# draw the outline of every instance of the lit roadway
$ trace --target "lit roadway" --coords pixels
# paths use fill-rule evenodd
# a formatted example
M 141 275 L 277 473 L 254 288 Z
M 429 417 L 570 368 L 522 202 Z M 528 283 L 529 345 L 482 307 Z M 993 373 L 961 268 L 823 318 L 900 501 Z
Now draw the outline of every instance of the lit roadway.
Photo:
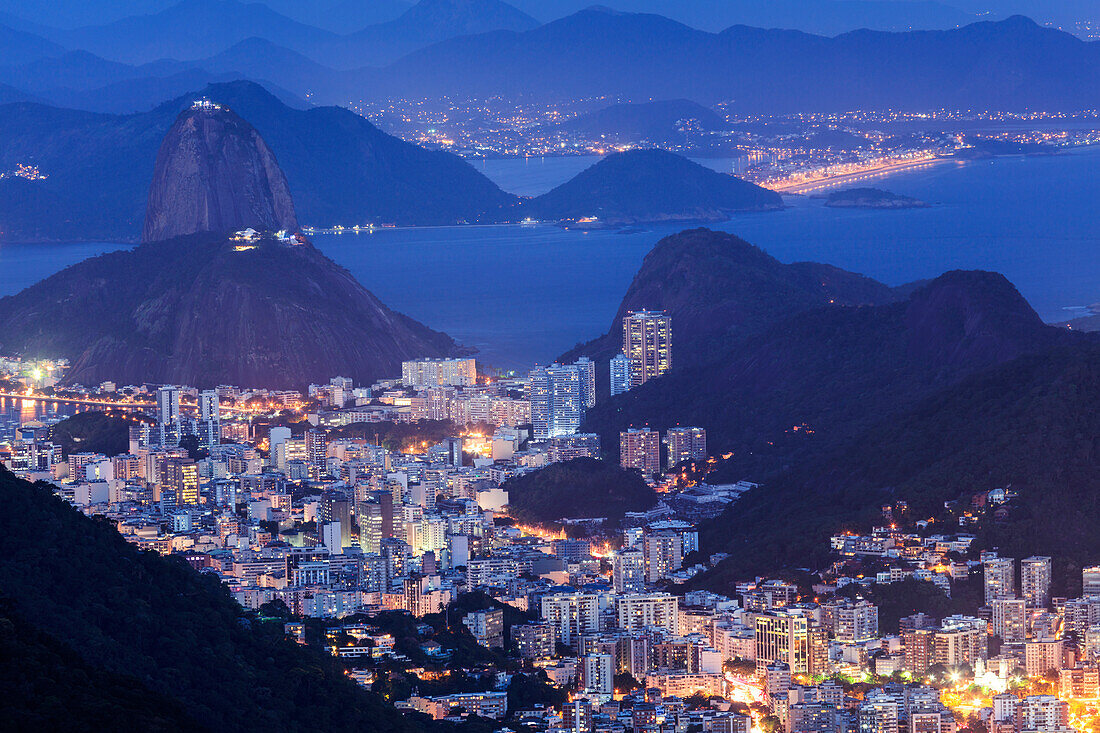
M 815 179 L 781 183 L 760 183 L 763 187 L 783 193 L 795 193 L 804 194 L 839 185 L 852 183 L 910 170 L 928 167 L 950 160 L 932 157 L 909 161 L 898 162 L 893 161 L 860 169 L 847 173 Z
M 111 401 L 86 398 L 60 397 L 33 394 L 0 392 L 0 398 L 7 398 L 15 400 L 25 400 L 43 402 L 50 402 L 92 406 L 97 406 L 121 409 L 148 409 L 155 410 L 157 407 L 156 403 Z M 220 406 L 219 411 L 246 413 L 250 411 L 243 408 Z M 197 410 L 197 405 L 181 403 L 180 409 Z

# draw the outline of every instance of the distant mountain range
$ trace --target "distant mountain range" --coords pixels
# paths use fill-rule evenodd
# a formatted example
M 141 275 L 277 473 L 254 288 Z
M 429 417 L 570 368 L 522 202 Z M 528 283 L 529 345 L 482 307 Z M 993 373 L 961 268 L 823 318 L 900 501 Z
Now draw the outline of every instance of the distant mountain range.
M 539 22 L 501 0 L 421 0 L 393 18 L 365 26 L 343 25 L 335 32 L 292 19 L 263 3 L 232 0 L 181 0 L 175 4 L 155 11 L 70 29 L 23 25 L 19 38 L 31 53 L 22 58 L 34 59 L 62 47 L 88 51 L 110 60 L 140 65 L 160 60 L 193 61 L 216 55 L 248 38 L 257 37 L 306 55 L 335 68 L 356 68 L 387 63 L 417 48 L 454 37 L 498 30 L 523 31 L 536 27 Z M 353 11 L 334 6 L 335 12 L 349 14 Z
M 544 101 L 598 97 L 641 100 L 690 99 L 703 104 L 728 103 L 733 111 L 774 113 L 882 108 L 921 110 L 951 108 L 1080 110 L 1100 106 L 1100 42 L 1086 43 L 1069 34 L 1039 26 L 1020 16 L 941 31 L 885 32 L 859 29 L 830 38 L 789 30 L 767 30 L 737 24 L 717 33 L 698 30 L 658 15 L 617 13 L 604 8 L 590 8 L 545 25 L 498 0 L 424 0 L 393 20 L 342 35 L 301 24 L 262 5 L 223 0 L 188 0 L 158 13 L 119 20 L 107 26 L 54 32 L 2 29 L 11 39 L 13 52 L 0 51 L 0 82 L 56 103 L 101 111 L 131 113 L 205 83 L 247 77 L 321 104 L 373 98 L 474 97 L 522 97 Z
M 596 7 L 524 33 L 501 32 L 453 39 L 417 51 L 375 74 L 364 73 L 360 89 L 372 96 L 430 97 L 447 94 L 476 97 L 498 94 L 548 100 L 608 96 L 638 99 L 686 97 L 705 104 L 726 100 L 734 111 L 776 113 L 811 110 L 980 108 L 985 109 L 1089 109 L 1100 105 L 1100 43 L 1086 43 L 1064 32 L 1042 28 L 1024 17 L 977 23 L 956 30 L 897 33 L 855 31 L 831 39 L 797 32 L 734 26 L 718 34 L 702 32 L 659 16 L 615 13 Z

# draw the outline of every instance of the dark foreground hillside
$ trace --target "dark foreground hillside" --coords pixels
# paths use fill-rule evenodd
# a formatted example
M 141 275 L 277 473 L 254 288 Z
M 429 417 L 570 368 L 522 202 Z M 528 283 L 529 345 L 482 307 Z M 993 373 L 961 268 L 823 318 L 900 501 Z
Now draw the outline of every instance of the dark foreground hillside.
M 266 622 L 242 610 L 214 576 L 199 574 L 180 561 L 143 552 L 125 542 L 110 524 L 86 518 L 42 487 L 22 481 L 0 467 L 0 589 L 0 680 L 8 681 L 0 706 L 5 728 L 29 730 L 239 730 L 243 731 L 368 730 L 386 733 L 422 730 L 425 725 L 401 714 L 345 678 L 331 657 L 285 640 L 281 622 Z

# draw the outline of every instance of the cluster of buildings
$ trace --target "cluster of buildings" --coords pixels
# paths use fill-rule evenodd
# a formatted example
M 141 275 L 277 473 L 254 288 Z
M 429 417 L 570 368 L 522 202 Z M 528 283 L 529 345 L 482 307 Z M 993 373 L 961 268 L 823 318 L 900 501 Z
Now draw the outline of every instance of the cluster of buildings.
M 680 586 L 726 556 L 702 556 L 692 506 L 730 503 L 754 484 L 676 488 L 666 481 L 660 504 L 613 527 L 564 519 L 566 531 L 518 525 L 508 517 L 507 479 L 558 461 L 600 456 L 600 436 L 576 432 L 595 399 L 595 363 L 586 360 L 534 369 L 526 380 L 485 381 L 471 359 L 406 361 L 401 377 L 360 388 L 341 376 L 300 393 L 219 388 L 206 391 L 170 385 L 142 389 L 100 385 L 96 400 L 123 393 L 149 407 L 153 417 L 131 421 L 128 451 L 115 456 L 75 451 L 63 456 L 44 423 L 20 424 L 0 454 L 8 467 L 28 478 L 52 481 L 58 494 L 85 512 L 108 518 L 128 541 L 147 549 L 180 556 L 199 571 L 217 576 L 244 607 L 325 620 L 329 651 L 344 660 L 352 678 L 369 687 L 380 665 L 438 681 L 454 670 L 451 650 L 421 623 L 420 662 L 397 650 L 393 636 L 369 620 L 391 611 L 418 619 L 444 611 L 449 629 L 503 655 L 482 691 L 414 692 L 399 707 L 449 721 L 468 715 L 519 722 L 534 730 L 602 733 L 782 730 L 786 733 L 950 733 L 979 721 L 989 733 L 1068 733 L 1085 725 L 1078 705 L 1100 706 L 1100 567 L 1084 568 L 1079 598 L 1053 596 L 1051 557 L 1010 558 L 974 548 L 975 535 L 934 533 L 928 521 L 908 523 L 905 501 L 881 508 L 887 523 L 863 535 L 843 532 L 830 538 L 831 566 L 808 580 L 755 577 L 733 585 L 729 596 Z M 387 406 L 449 417 L 460 403 L 486 398 L 528 403 L 531 420 L 485 420 L 492 432 L 464 432 L 395 449 L 341 431 L 348 413 Z M 631 429 L 620 434 L 622 464 L 650 477 L 706 460 L 706 430 L 685 426 L 667 430 Z M 875 600 L 891 586 L 912 582 L 933 584 L 947 596 L 980 583 L 981 605 L 940 618 L 914 612 L 885 628 Z M 624 319 L 625 372 L 644 383 L 669 365 L 668 319 L 648 311 Z M 533 675 L 569 692 L 567 703 L 509 710 L 507 684 L 514 674 Z M 452 602 L 475 591 L 495 606 L 454 615 Z M 250 424 L 249 405 L 269 415 L 288 408 L 300 421 Z M 994 489 L 979 499 L 995 511 L 1012 500 L 1012 493 Z M 288 635 L 302 639 L 297 621 L 287 624 Z

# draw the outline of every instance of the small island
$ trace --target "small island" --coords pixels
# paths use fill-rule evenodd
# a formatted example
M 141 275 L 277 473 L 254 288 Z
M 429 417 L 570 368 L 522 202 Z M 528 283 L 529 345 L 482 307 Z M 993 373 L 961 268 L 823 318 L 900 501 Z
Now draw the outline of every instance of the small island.
M 870 188 L 855 188 L 830 193 L 826 199 L 825 206 L 836 208 L 898 209 L 926 208 L 931 205 L 921 200 L 880 189 Z

